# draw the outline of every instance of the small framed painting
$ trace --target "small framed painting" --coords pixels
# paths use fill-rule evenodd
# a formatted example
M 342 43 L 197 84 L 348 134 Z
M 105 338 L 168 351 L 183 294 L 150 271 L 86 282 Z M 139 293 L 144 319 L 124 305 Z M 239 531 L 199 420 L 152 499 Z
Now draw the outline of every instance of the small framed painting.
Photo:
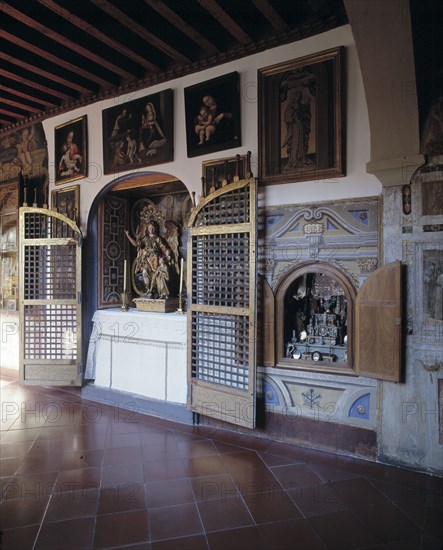
M 55 147 L 55 184 L 60 185 L 68 182 L 87 177 L 87 115 L 83 116 L 56 127 L 54 139 Z
M 187 145 L 188 158 L 240 146 L 241 142 L 240 99 L 239 76 L 238 71 L 225 75 L 184 89 L 185 97 L 185 106 Z
M 51 194 L 51 209 L 65 215 L 79 226 L 79 206 L 80 188 L 79 184 L 74 186 L 68 187 L 58 190 L 53 190 Z

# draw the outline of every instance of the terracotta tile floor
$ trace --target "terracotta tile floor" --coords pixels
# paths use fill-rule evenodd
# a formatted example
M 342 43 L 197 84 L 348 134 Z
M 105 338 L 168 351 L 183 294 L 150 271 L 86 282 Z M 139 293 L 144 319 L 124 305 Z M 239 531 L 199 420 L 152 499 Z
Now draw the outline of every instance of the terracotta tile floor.
M 443 479 L 409 471 L 251 437 L 203 426 L 191 427 L 83 400 L 78 390 L 38 387 L 21 387 L 16 380 L 3 376 L 1 382 L 2 414 L 0 438 L 1 452 L 1 492 L 0 515 L 2 533 L 1 550 L 122 548 L 160 550 L 201 549 L 256 550 L 263 549 L 382 549 L 391 550 L 419 549 L 442 550 Z

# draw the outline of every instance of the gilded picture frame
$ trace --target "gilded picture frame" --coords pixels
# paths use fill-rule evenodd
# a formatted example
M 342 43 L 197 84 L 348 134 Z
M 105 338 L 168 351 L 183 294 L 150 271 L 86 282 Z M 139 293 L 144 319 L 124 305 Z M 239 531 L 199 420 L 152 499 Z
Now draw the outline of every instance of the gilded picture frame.
M 51 209 L 63 214 L 75 222 L 78 227 L 80 219 L 79 216 L 80 192 L 80 185 L 73 185 L 75 186 L 66 187 L 59 190 L 52 190 L 51 195 Z
M 258 102 L 259 152 L 260 156 L 259 171 L 259 182 L 264 185 L 313 180 L 327 180 L 345 176 L 345 71 L 345 47 L 340 47 L 264 68 L 258 69 Z
M 54 153 L 55 165 L 55 185 L 61 185 L 73 181 L 87 177 L 88 164 L 87 123 L 87 115 L 85 115 L 55 127 L 54 133 L 55 155 Z

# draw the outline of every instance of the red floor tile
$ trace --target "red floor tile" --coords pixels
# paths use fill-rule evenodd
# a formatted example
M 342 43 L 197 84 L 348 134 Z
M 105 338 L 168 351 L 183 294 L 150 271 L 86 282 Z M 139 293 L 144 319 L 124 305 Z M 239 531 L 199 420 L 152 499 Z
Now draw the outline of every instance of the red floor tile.
M 55 487 L 55 492 L 59 493 L 60 492 L 75 491 L 80 490 L 100 488 L 101 480 L 101 468 L 94 467 L 96 468 L 81 468 L 69 470 L 62 470 L 57 480 Z
M 380 542 L 372 530 L 365 525 L 353 512 L 347 511 L 342 511 L 331 514 L 310 517 L 308 521 L 311 526 L 327 546 L 332 548 L 349 549 L 358 548 L 358 546 L 366 547 Z
M 208 540 L 211 550 L 241 549 L 242 550 L 267 550 L 270 548 L 266 542 L 260 531 L 256 526 L 211 533 L 208 534 Z
M 0 525 L 1 529 L 6 529 L 19 528 L 30 525 L 35 525 L 40 524 L 44 516 L 49 499 L 49 497 L 43 498 L 44 497 L 37 499 L 22 499 L 12 500 L 0 503 Z
M 241 497 L 229 497 L 224 499 L 218 499 L 199 502 L 197 504 L 204 527 L 207 533 L 214 531 L 218 531 L 253 525 L 254 521 Z
M 123 548 L 135 550 L 208 550 L 225 549 L 311 550 L 331 548 L 369 550 L 440 550 L 442 545 L 443 479 L 432 476 L 259 438 L 206 425 L 190 426 L 134 413 L 130 410 L 81 400 L 80 390 L 66 391 L 61 388 L 21 387 L 14 381 L 6 386 L 7 400 L 27 404 L 26 415 L 17 414 L 1 426 L 0 488 L 3 499 L 0 505 L 0 520 L 3 531 L 2 550 L 31 550 L 37 537 L 34 550 L 53 548 Z M 40 414 L 29 410 L 40 405 Z
M 103 462 L 104 450 L 95 450 L 93 451 L 69 451 L 64 453 L 63 460 L 61 468 L 63 470 L 72 470 L 82 468 L 86 468 L 101 467 Z
M 149 538 L 149 533 L 147 513 L 145 510 L 127 512 L 98 516 L 96 520 L 95 534 L 93 545 L 93 549 L 110 548 L 114 548 L 138 543 L 147 542 Z
M 75 550 L 91 548 L 93 538 L 94 522 L 94 518 L 82 518 L 77 519 L 52 523 L 44 523 L 38 535 L 34 550 L 59 550 L 63 547 L 63 550 Z
M 197 535 L 195 536 L 186 537 L 182 538 L 182 537 L 172 539 L 157 541 L 152 542 L 151 546 L 150 546 L 152 550 L 208 550 L 209 548 L 206 541 L 206 537 L 202 535 Z
M 217 474 L 209 476 L 195 477 L 191 478 L 190 482 L 196 501 L 201 502 L 218 499 L 221 500 L 231 497 L 239 497 L 239 493 L 233 480 L 230 474 L 224 473 L 226 474 Z
M 301 512 L 287 494 L 281 489 L 277 488 L 269 492 L 253 493 L 242 493 L 243 498 L 256 524 L 262 524 L 300 518 Z
M 1 539 L 1 546 L 2 550 L 32 549 L 38 532 L 40 528 L 39 524 L 12 529 L 7 529 L 3 531 Z
M 339 546 L 334 546 L 333 544 L 326 546 L 305 519 L 297 519 L 288 521 L 264 524 L 259 526 L 259 530 L 269 548 L 279 550 L 293 550 L 298 548 L 302 550 L 326 550 L 326 548 L 337 549 L 342 548 Z
M 98 509 L 97 513 L 100 515 L 122 512 L 127 512 L 135 510 L 146 510 L 147 506 L 145 495 L 145 489 L 144 484 L 125 483 L 114 485 L 116 486 L 101 489 L 98 504 Z
M 103 466 L 117 465 L 126 464 L 131 464 L 140 463 L 142 460 L 142 450 L 140 446 L 135 446 L 133 447 L 120 447 L 108 449 L 105 450 L 103 460 Z
M 44 519 L 44 523 L 62 521 L 87 517 L 95 517 L 97 511 L 97 507 L 99 496 L 99 489 L 95 488 L 91 488 L 78 491 L 67 491 L 52 495 Z
M 182 479 L 167 480 L 161 481 L 149 482 L 145 484 L 146 494 L 146 500 L 148 508 L 155 508 L 190 503 L 194 503 L 194 497 L 189 480 L 184 478 Z
M 144 481 L 143 465 L 140 463 L 136 463 L 132 464 L 119 464 L 103 467 L 102 472 L 102 487 L 116 486 L 124 484 L 130 484 L 143 483 Z
M 151 537 L 151 541 L 202 534 L 204 531 L 196 505 L 192 503 L 160 508 L 155 508 L 149 509 L 148 513 Z

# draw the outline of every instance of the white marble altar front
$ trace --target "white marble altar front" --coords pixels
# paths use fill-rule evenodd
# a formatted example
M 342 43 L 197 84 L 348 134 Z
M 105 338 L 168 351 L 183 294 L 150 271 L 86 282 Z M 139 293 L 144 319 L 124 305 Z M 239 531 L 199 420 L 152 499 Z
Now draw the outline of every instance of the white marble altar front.
M 182 404 L 186 404 L 187 386 L 186 355 L 187 346 L 186 315 L 173 313 L 168 314 L 141 312 L 131 308 L 126 313 L 119 308 L 97 310 L 93 317 L 93 328 L 89 346 L 85 378 L 94 381 L 96 387 L 134 394 L 138 396 Z

